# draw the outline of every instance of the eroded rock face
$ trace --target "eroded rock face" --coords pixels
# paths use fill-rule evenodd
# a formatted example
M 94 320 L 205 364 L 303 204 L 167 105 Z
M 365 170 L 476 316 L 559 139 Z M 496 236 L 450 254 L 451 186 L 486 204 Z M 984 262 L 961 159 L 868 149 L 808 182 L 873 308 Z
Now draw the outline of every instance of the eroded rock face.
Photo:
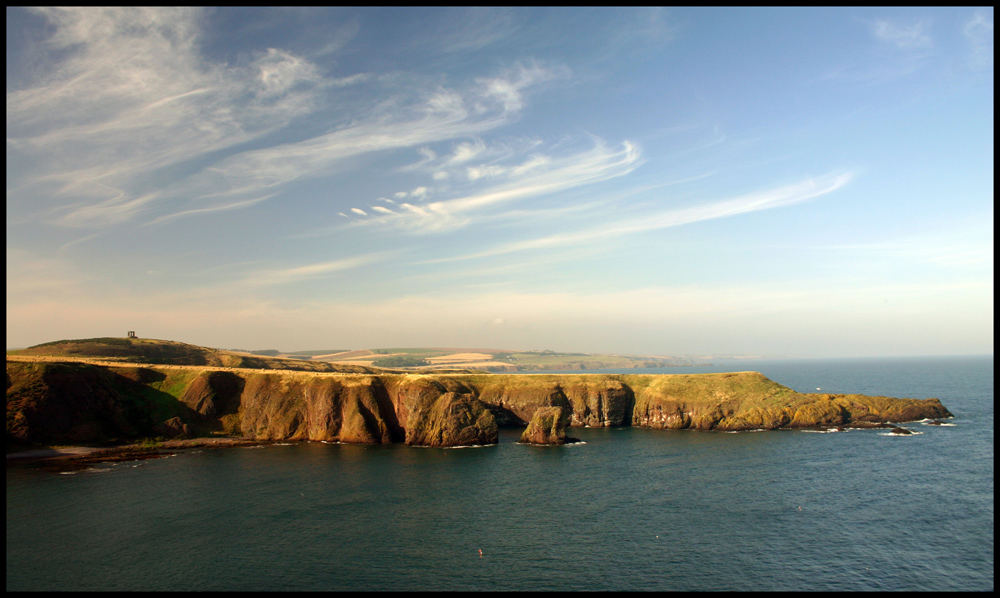
M 376 380 L 366 379 L 363 383 L 351 385 L 345 385 L 342 406 L 342 421 L 339 437 L 340 442 L 374 444 L 397 442 L 403 440 L 404 434 L 398 423 L 393 406 L 382 384 Z
M 244 385 L 244 380 L 234 373 L 227 371 L 205 371 L 198 375 L 189 385 L 181 397 L 181 401 L 197 412 L 208 417 L 220 417 L 227 414 L 236 413 L 240 405 L 240 398 Z
M 483 445 L 496 443 L 498 439 L 498 426 L 496 420 L 488 406 L 466 393 L 447 392 L 435 398 L 426 397 L 419 404 L 411 405 L 406 432 L 406 444 L 412 445 L 438 447 Z
M 394 408 L 399 425 L 404 429 L 408 428 L 411 412 L 425 408 L 427 404 L 448 392 L 463 394 L 474 394 L 471 388 L 457 379 L 450 377 L 433 378 L 420 375 L 405 375 L 389 378 L 386 383 L 387 391 Z
M 570 425 L 577 426 L 602 427 L 630 425 L 635 399 L 631 389 L 619 380 L 603 378 L 595 378 L 585 383 L 569 383 L 561 387 L 571 406 Z
M 570 414 L 568 410 L 562 407 L 554 406 L 538 408 L 535 412 L 521 436 L 519 442 L 528 444 L 545 445 L 560 445 L 567 443 L 566 429 L 570 422 Z
M 509 420 L 504 423 L 523 424 L 529 421 L 536 410 L 541 407 L 557 406 L 572 410 L 572 405 L 558 382 L 541 377 L 532 380 L 533 384 L 506 385 L 502 379 L 498 377 L 497 382 L 487 379 L 487 383 L 480 385 L 475 389 L 479 400 L 509 415 Z

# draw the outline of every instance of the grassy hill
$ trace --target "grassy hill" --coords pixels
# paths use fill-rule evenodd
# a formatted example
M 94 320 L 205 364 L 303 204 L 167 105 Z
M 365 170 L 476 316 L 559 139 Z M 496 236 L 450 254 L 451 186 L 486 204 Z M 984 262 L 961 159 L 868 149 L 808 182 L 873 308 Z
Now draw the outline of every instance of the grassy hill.
M 340 364 L 314 360 L 276 357 L 209 348 L 175 341 L 141 338 L 103 337 L 99 338 L 52 341 L 19 350 L 7 351 L 8 356 L 64 358 L 123 363 L 203 366 L 324 372 L 375 373 L 381 371 L 362 364 Z
M 274 349 L 242 350 L 210 348 L 176 341 L 144 338 L 102 337 L 86 339 L 72 339 L 47 342 L 24 349 L 6 351 L 9 356 L 82 359 L 108 362 L 269 369 L 323 372 L 374 373 L 386 370 L 450 372 L 473 371 L 500 372 L 529 372 L 544 371 L 648 368 L 690 365 L 689 361 L 673 357 L 606 354 L 564 353 L 549 351 L 514 351 L 485 348 L 386 348 L 351 350 L 320 350 L 285 352 Z

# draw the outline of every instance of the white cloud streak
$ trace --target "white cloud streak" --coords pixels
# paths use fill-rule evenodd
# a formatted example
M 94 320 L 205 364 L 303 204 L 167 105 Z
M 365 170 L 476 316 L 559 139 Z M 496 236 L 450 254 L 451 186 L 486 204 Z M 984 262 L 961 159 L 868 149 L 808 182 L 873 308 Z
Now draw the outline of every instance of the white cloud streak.
M 466 255 L 430 260 L 426 263 L 447 262 L 495 256 L 530 250 L 548 249 L 561 246 L 578 245 L 604 239 L 674 227 L 701 221 L 716 219 L 797 204 L 832 192 L 846 185 L 852 178 L 851 173 L 846 173 L 807 180 L 783 187 L 706 204 L 666 211 L 628 220 L 606 223 L 599 227 L 572 232 L 553 235 L 498 246 L 491 249 Z
M 160 224 L 181 218 L 207 213 L 240 209 L 255 205 L 271 198 L 274 195 L 266 195 L 257 198 L 225 204 L 176 212 L 162 216 L 151 221 L 146 224 L 147 226 L 151 225 Z
M 273 48 L 239 69 L 207 62 L 197 52 L 202 15 L 200 8 L 72 7 L 34 9 L 56 27 L 46 47 L 66 57 L 54 63 L 45 76 L 7 93 L 8 154 L 20 154 L 32 168 L 22 185 L 56 185 L 55 194 L 67 209 L 59 222 L 69 226 L 120 222 L 131 218 L 167 196 L 151 192 L 147 176 L 156 170 L 248 141 L 273 130 L 312 109 L 319 75 L 314 64 Z
M 198 50 L 202 12 L 200 8 L 69 7 L 34 9 L 55 27 L 46 47 L 54 51 L 51 73 L 7 92 L 8 151 L 36 168 L 13 182 L 15 190 L 44 184 L 62 212 L 56 223 L 68 226 L 104 227 L 140 217 L 166 223 L 174 218 L 253 206 L 256 198 L 274 196 L 288 182 L 329 173 L 340 160 L 361 154 L 477 135 L 512 120 L 523 107 L 525 90 L 552 77 L 554 72 L 536 63 L 525 63 L 463 89 L 438 88 L 422 94 L 404 86 L 382 91 L 386 101 L 370 109 L 369 116 L 303 140 L 224 155 L 320 108 L 321 91 L 374 81 L 369 74 L 359 73 L 345 77 L 326 77 L 315 63 L 284 50 L 271 47 L 240 68 L 208 61 Z M 168 167 L 194 163 L 197 158 L 215 160 L 212 166 L 193 173 L 180 171 L 158 181 L 155 175 Z M 379 84 L 400 86 L 392 77 L 374 80 Z
M 911 24 L 902 24 L 886 20 L 878 20 L 870 24 L 874 36 L 881 41 L 894 45 L 899 48 L 906 49 L 927 47 L 932 45 L 933 41 L 928 32 L 930 25 L 922 20 Z
M 266 286 L 293 283 L 308 279 L 321 278 L 335 273 L 368 265 L 385 259 L 389 253 L 375 253 L 354 256 L 329 261 L 282 269 L 267 269 L 251 273 L 242 280 L 242 284 L 253 286 Z
M 970 47 L 971 55 L 970 61 L 973 67 L 980 68 L 992 67 L 993 61 L 993 23 L 992 12 L 982 9 L 976 11 L 970 19 L 963 25 L 962 32 Z
M 510 178 L 474 193 L 417 206 L 410 203 L 401 204 L 407 211 L 366 221 L 367 225 L 387 225 L 417 233 L 430 233 L 447 231 L 466 226 L 472 220 L 497 207 L 529 198 L 541 196 L 626 175 L 641 164 L 641 155 L 637 146 L 629 141 L 623 142 L 619 148 L 611 148 L 595 138 L 593 147 L 588 150 L 556 158 L 535 155 L 524 163 L 512 168 L 496 168 L 496 177 L 510 173 Z
M 330 172 L 340 160 L 368 153 L 414 146 L 483 132 L 497 127 L 513 118 L 521 103 L 511 100 L 511 93 L 520 94 L 523 89 L 547 76 L 545 70 L 535 65 L 514 70 L 510 80 L 499 78 L 493 81 L 506 81 L 500 94 L 492 88 L 467 90 L 463 93 L 441 88 L 420 100 L 403 106 L 385 108 L 370 119 L 316 137 L 263 149 L 243 152 L 223 160 L 169 192 L 178 195 L 204 196 L 212 190 L 222 190 L 218 195 L 236 195 L 272 191 L 298 179 L 319 176 Z M 408 193 L 419 196 L 427 192 L 419 187 Z M 401 191 L 396 197 L 406 197 Z

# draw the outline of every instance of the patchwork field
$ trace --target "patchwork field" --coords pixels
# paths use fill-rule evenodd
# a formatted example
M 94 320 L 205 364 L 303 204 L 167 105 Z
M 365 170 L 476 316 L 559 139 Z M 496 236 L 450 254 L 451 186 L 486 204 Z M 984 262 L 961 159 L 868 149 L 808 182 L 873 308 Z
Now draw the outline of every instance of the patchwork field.
M 689 361 L 678 357 L 572 353 L 561 353 L 550 351 L 513 351 L 490 349 L 448 348 L 390 348 L 358 350 L 312 355 L 309 359 L 342 365 L 429 370 L 452 369 L 476 369 L 495 372 L 508 372 L 554 370 L 573 370 L 642 368 L 690 365 Z M 288 358 L 294 354 L 281 354 L 277 356 Z

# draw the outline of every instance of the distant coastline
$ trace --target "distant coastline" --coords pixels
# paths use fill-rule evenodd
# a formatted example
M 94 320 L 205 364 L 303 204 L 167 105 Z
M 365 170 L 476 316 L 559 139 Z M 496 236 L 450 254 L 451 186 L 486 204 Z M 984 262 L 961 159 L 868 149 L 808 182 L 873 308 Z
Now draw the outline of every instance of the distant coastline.
M 382 369 L 356 364 L 311 363 L 268 356 L 245 356 L 176 342 L 129 338 L 58 341 L 7 356 L 7 450 L 85 444 L 130 446 L 143 439 L 149 444 L 188 439 L 225 437 L 234 442 L 311 440 L 367 444 L 401 443 L 441 447 L 493 444 L 500 426 L 534 429 L 532 443 L 566 443 L 566 428 L 629 426 L 669 430 L 735 431 L 845 427 L 891 427 L 900 422 L 951 417 L 939 400 L 794 391 L 756 372 L 669 374 L 506 374 L 460 369 L 411 371 Z

